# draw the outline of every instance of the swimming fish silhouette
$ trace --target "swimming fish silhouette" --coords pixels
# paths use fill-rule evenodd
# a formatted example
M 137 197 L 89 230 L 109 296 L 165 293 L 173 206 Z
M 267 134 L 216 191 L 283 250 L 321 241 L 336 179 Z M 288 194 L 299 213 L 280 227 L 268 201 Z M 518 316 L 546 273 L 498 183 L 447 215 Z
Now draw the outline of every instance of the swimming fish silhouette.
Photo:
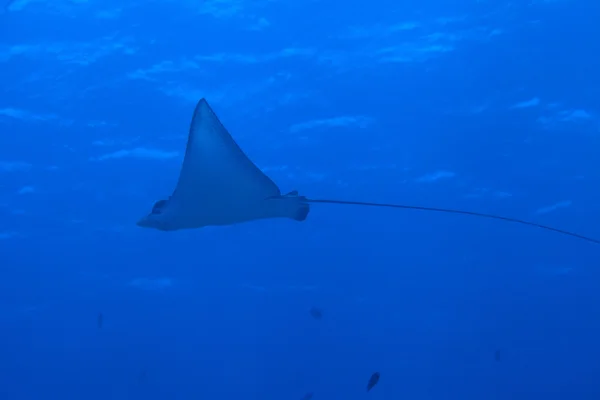
M 368 382 L 367 389 L 367 391 L 370 391 L 378 382 L 380 378 L 380 373 L 378 372 L 374 372 L 376 373 L 373 373 Z

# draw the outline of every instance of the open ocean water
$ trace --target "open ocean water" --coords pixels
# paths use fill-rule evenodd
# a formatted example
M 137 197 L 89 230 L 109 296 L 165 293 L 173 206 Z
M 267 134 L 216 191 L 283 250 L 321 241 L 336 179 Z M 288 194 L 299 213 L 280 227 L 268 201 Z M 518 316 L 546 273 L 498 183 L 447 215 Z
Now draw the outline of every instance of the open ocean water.
M 451 208 L 518 218 L 600 239 L 600 2 L 589 0 L 437 0 L 403 1 L 381 0 L 2 0 L 0 15 L 0 400 L 564 400 L 600 399 L 600 245 L 532 227 L 462 215 L 314 203 L 306 221 L 271 219 L 224 226 L 168 232 L 138 227 L 135 223 L 174 190 L 182 163 L 193 109 L 205 97 L 240 147 L 285 193 L 295 190 L 306 197 Z M 367 391 L 375 373 L 380 379 Z

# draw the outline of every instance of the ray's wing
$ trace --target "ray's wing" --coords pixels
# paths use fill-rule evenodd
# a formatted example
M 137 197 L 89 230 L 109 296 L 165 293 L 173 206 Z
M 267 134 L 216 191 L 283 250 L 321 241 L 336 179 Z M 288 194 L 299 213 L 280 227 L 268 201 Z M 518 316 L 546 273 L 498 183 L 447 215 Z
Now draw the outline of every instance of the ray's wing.
M 204 207 L 222 208 L 227 204 L 244 201 L 262 200 L 268 197 L 280 195 L 280 191 L 276 184 L 257 167 L 244 153 L 224 127 L 205 99 L 201 99 L 196 106 L 191 123 L 186 151 L 178 182 L 172 197 L 179 205 L 187 207 Z

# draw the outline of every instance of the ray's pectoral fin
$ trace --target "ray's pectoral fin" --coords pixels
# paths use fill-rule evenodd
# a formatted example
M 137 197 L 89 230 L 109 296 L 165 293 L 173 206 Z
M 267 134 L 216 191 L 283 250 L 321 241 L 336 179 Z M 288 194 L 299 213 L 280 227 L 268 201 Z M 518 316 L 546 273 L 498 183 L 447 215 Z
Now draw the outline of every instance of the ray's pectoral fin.
M 297 221 L 304 221 L 307 217 L 310 211 L 310 207 L 304 196 L 299 196 L 297 191 L 292 191 L 284 195 L 271 196 L 267 198 L 268 201 L 272 201 L 277 211 L 275 212 L 280 216 L 287 217 Z
M 303 201 L 300 201 L 297 206 L 296 209 L 295 213 L 293 215 L 293 219 L 297 221 L 304 221 L 307 217 L 309 213 L 310 209 L 309 204 Z
M 299 196 L 298 191 L 294 190 L 283 196 L 289 198 L 293 198 L 297 200 L 296 208 L 292 218 L 297 221 L 304 221 L 307 217 L 310 210 L 310 207 L 304 196 Z

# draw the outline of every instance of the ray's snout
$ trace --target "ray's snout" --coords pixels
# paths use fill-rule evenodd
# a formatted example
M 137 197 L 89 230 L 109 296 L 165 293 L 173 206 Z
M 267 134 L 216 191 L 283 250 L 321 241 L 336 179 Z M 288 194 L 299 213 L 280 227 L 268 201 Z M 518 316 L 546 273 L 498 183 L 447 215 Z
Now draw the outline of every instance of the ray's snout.
M 144 217 L 143 217 L 137 221 L 136 225 L 140 227 L 151 227 L 151 225 L 148 217 L 146 216 Z
M 137 221 L 136 225 L 140 227 L 154 229 L 163 230 L 161 231 L 173 230 L 168 223 L 168 221 L 165 221 L 159 218 L 157 218 L 158 216 L 154 214 L 150 214 Z

